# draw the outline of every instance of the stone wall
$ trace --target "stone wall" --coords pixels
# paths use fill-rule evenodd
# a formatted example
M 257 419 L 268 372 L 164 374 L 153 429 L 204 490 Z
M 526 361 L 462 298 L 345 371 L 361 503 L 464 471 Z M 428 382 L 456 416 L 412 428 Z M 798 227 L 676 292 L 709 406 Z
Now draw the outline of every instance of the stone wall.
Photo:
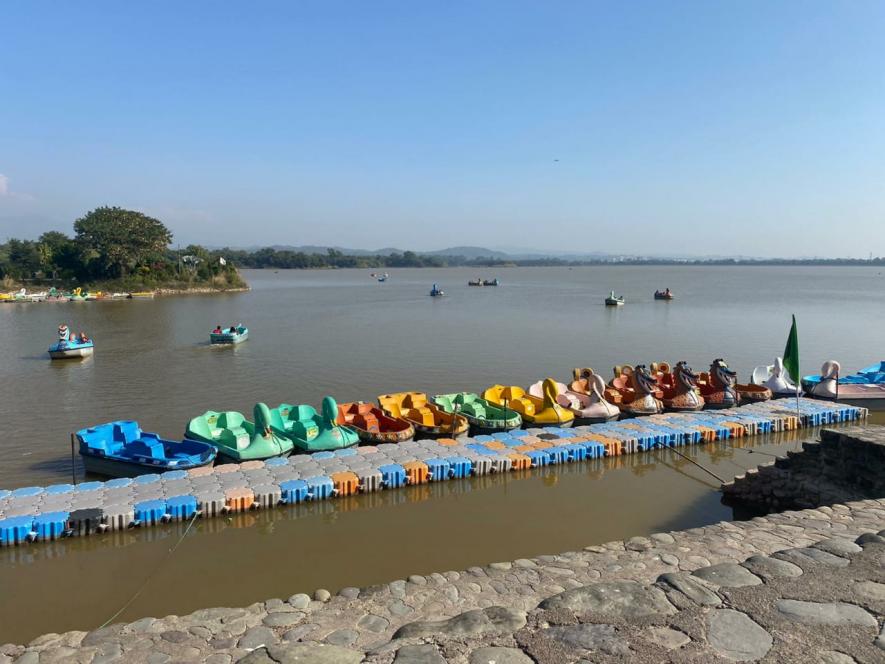
M 803 509 L 863 499 L 885 497 L 885 425 L 868 425 L 863 427 L 849 427 L 836 430 L 822 429 L 820 442 L 804 442 L 800 452 L 788 451 L 787 456 L 748 472 L 721 486 L 727 503 L 766 513 L 790 509 Z

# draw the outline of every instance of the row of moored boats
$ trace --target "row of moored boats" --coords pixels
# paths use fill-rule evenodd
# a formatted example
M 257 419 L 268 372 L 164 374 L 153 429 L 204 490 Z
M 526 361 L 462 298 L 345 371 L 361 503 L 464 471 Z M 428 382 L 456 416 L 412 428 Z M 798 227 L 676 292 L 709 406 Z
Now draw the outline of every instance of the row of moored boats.
M 616 367 L 609 382 L 589 368 L 576 368 L 568 385 L 549 377 L 526 388 L 496 384 L 481 393 L 461 392 L 429 396 L 421 392 L 399 392 L 379 396 L 376 403 L 356 402 L 340 403 L 326 395 L 319 411 L 307 404 L 254 405 L 251 420 L 237 411 L 207 411 L 186 424 L 184 441 L 171 441 L 141 430 L 136 421 L 117 421 L 82 430 L 77 435 L 86 471 L 113 476 L 126 476 L 172 469 L 186 469 L 213 463 L 217 458 L 237 462 L 266 459 L 290 454 L 337 450 L 360 444 L 398 443 L 415 438 L 457 438 L 470 433 L 474 435 L 504 432 L 522 427 L 562 427 L 612 421 L 624 417 L 639 417 L 668 411 L 683 412 L 725 408 L 781 397 L 796 397 L 799 391 L 786 375 L 779 357 L 773 366 L 756 368 L 752 383 L 738 384 L 736 375 L 721 358 L 713 361 L 708 372 L 696 374 L 685 362 Z M 845 386 L 860 385 L 859 380 L 874 380 L 885 389 L 885 362 L 864 374 L 840 379 Z M 805 378 L 809 396 L 829 397 L 819 386 L 828 386 L 831 372 Z
M 79 288 L 68 291 L 58 290 L 54 288 L 44 291 L 28 292 L 24 287 L 16 292 L 0 293 L 0 302 L 7 303 L 52 302 L 85 302 L 105 300 L 138 299 L 152 299 L 156 293 L 151 291 L 133 292 L 114 292 L 90 291 Z

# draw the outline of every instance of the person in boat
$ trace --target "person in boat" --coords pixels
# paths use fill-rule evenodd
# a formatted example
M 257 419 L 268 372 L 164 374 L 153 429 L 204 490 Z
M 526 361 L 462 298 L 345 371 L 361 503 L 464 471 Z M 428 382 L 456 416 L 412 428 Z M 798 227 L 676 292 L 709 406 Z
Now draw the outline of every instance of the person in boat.
M 83 344 L 88 343 L 89 339 L 85 332 L 81 331 L 79 337 L 79 342 Z
M 222 329 L 220 325 L 216 325 L 216 327 L 212 332 L 212 334 L 220 334 L 222 333 Z
M 234 334 L 238 333 L 237 332 L 237 329 L 235 325 L 232 325 L 229 329 L 229 333 Z

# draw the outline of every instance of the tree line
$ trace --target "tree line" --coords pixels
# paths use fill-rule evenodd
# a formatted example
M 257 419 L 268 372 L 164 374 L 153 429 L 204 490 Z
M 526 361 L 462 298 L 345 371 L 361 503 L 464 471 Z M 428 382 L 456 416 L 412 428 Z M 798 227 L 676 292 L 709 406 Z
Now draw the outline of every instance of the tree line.
M 180 251 L 171 250 L 172 233 L 161 221 L 139 212 L 115 207 L 99 207 L 73 222 L 74 237 L 59 231 L 46 231 L 36 240 L 11 239 L 0 245 L 0 279 L 7 285 L 30 282 L 89 285 L 118 284 L 122 286 L 207 285 L 232 288 L 243 284 L 234 264 L 217 253 L 197 245 L 191 245 Z
M 580 259 L 569 259 L 553 257 L 523 258 L 469 257 L 448 255 L 429 255 L 408 251 L 386 255 L 348 255 L 334 249 L 328 249 L 326 254 L 301 252 L 267 247 L 252 251 L 228 248 L 222 249 L 220 253 L 233 259 L 240 267 L 258 269 L 359 268 L 434 267 L 568 267 L 602 265 L 697 266 L 726 266 L 733 265 L 750 266 L 809 265 L 830 266 L 834 265 L 885 266 L 885 257 L 866 259 L 832 258 L 790 259 L 714 258 L 708 259 L 687 259 L 644 257 L 607 257 Z

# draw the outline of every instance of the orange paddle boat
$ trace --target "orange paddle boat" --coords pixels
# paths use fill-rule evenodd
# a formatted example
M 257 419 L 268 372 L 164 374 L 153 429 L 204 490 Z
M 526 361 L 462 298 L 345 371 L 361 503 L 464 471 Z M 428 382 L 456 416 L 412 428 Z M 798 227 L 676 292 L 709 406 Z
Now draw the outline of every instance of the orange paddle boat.
M 372 445 L 384 443 L 398 443 L 412 439 L 415 433 L 414 426 L 404 419 L 389 416 L 382 410 L 372 404 L 362 402 L 338 403 L 338 413 L 337 424 L 348 426 L 357 432 L 361 443 Z
M 469 423 L 464 416 L 447 413 L 428 400 L 427 395 L 420 392 L 401 392 L 378 396 L 379 405 L 388 416 L 405 420 L 414 427 L 416 437 L 427 438 L 438 438 L 447 437 L 454 438 L 468 433 Z

